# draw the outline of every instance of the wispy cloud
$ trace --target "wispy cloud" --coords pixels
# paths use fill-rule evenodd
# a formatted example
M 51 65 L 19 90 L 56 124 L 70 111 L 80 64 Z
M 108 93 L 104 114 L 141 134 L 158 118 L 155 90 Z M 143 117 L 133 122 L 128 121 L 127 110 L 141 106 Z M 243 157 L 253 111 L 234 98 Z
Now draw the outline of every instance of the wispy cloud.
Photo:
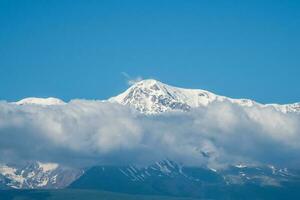
M 144 79 L 140 76 L 134 77 L 134 78 L 129 75 L 129 74 L 125 72 L 121 72 L 121 73 L 126 79 L 127 84 L 130 86 L 142 80 Z

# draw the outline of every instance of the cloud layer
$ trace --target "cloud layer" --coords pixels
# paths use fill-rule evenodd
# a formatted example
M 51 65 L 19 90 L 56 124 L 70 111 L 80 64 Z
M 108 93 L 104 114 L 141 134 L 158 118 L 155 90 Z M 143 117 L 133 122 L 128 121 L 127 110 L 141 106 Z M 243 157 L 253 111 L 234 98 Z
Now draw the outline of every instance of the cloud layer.
M 0 162 L 18 162 L 34 160 L 84 166 L 95 164 L 144 164 L 167 158 L 189 165 L 207 165 L 215 168 L 238 163 L 272 164 L 281 166 L 300 167 L 300 115 L 291 113 L 285 114 L 271 108 L 243 107 L 227 102 L 213 103 L 206 107 L 197 108 L 189 112 L 172 112 L 156 115 L 142 115 L 127 107 L 107 102 L 82 100 L 74 100 L 65 105 L 50 106 L 26 105 L 20 106 L 5 102 L 0 102 Z

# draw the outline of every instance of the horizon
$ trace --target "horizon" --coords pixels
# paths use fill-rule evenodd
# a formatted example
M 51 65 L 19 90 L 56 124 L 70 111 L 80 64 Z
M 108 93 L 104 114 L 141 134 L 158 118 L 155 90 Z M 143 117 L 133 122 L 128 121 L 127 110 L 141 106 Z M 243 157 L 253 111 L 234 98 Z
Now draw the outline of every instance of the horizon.
M 285 105 L 299 103 L 300 101 L 298 101 L 291 103 L 281 103 L 283 104 L 268 102 L 270 103 L 262 103 L 254 99 L 240 98 L 233 98 L 229 96 L 218 94 L 214 93 L 214 92 L 199 88 L 185 88 L 178 86 L 170 85 L 167 83 L 152 78 L 144 79 L 140 79 L 140 78 L 137 80 L 133 80 L 127 79 L 127 85 L 128 87 L 123 91 L 106 99 L 94 99 L 78 98 L 70 99 L 67 101 L 64 100 L 58 97 L 52 96 L 43 96 L 45 97 L 34 96 L 26 97 L 22 99 L 20 99 L 16 101 L 8 101 L 12 103 L 21 101 L 27 99 L 33 98 L 42 99 L 47 99 L 54 98 L 60 100 L 61 100 L 66 103 L 68 103 L 73 100 L 78 100 L 82 99 L 87 100 L 107 100 L 110 98 L 115 97 L 121 94 L 122 94 L 132 87 L 137 85 L 139 83 L 147 81 L 153 81 L 158 82 L 164 84 L 168 86 L 175 87 L 179 89 L 199 90 L 201 90 L 209 92 L 217 96 L 223 96 L 228 98 L 237 99 L 243 99 L 252 100 L 260 104 L 267 105 L 277 104 L 280 105 Z M 3 99 L 1 101 L 5 101 L 7 100 Z

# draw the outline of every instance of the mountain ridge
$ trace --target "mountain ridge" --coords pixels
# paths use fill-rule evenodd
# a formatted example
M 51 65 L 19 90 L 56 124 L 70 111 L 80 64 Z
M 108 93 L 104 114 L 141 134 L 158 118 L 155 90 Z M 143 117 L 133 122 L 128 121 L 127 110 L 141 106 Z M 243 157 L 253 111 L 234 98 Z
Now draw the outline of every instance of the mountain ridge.
M 208 91 L 200 89 L 189 89 L 171 86 L 163 83 L 159 81 L 152 79 L 146 79 L 136 83 L 130 87 L 124 92 L 114 97 L 112 97 L 107 101 L 113 102 L 132 107 L 143 113 L 148 114 L 156 114 L 172 110 L 178 110 L 187 111 L 193 108 L 209 106 L 208 105 L 213 102 L 225 102 L 225 101 L 245 107 L 257 106 L 263 108 L 267 107 L 271 107 L 278 111 L 285 113 L 292 112 L 300 112 L 300 103 L 286 104 L 262 104 L 250 99 L 236 99 L 224 96 L 218 95 Z
M 134 108 L 135 109 L 144 114 L 157 114 L 169 111 L 177 110 L 182 111 L 188 111 L 194 108 L 207 106 L 211 103 L 216 102 L 229 102 L 244 107 L 249 107 L 256 106 L 262 108 L 271 108 L 284 113 L 300 113 L 300 102 L 288 104 L 263 104 L 250 99 L 243 98 L 237 99 L 215 94 L 209 91 L 200 89 L 189 89 L 172 86 L 153 79 L 146 79 L 135 83 L 126 90 L 120 94 L 103 101 L 104 102 L 116 103 Z M 16 102 L 11 103 L 21 106 L 26 105 L 49 106 L 57 106 L 69 104 L 60 99 L 52 97 L 45 98 L 29 97 Z

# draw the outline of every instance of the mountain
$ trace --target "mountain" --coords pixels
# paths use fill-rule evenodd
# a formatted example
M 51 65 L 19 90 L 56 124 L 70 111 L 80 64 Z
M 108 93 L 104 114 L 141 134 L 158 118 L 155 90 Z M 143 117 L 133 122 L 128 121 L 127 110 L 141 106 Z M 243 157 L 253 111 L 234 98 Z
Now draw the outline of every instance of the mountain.
M 231 195 L 249 195 L 254 199 L 258 199 L 250 195 L 256 194 L 263 195 L 277 195 L 281 193 L 285 195 L 288 194 L 297 195 L 300 199 L 300 176 L 300 172 L 289 169 L 278 169 L 273 166 L 245 166 L 241 165 L 231 166 L 225 169 L 212 169 L 202 166 L 192 167 L 184 166 L 178 163 L 166 160 L 147 166 L 92 166 L 87 170 L 78 169 L 66 167 L 53 163 L 32 162 L 22 166 L 10 165 L 0 165 L 0 188 L 5 189 L 52 189 L 61 188 L 90 189 L 105 190 L 113 192 L 147 195 L 151 194 L 160 195 L 181 196 L 201 198 L 210 198 L 227 197 L 232 200 Z M 243 107 L 255 107 L 263 109 L 270 108 L 283 113 L 300 113 L 300 103 L 280 105 L 276 104 L 262 104 L 249 99 L 235 99 L 215 94 L 206 90 L 194 89 L 187 89 L 171 86 L 152 79 L 148 79 L 136 83 L 118 96 L 112 97 L 104 102 L 111 103 L 115 103 L 130 107 L 144 114 L 159 114 L 164 112 L 179 111 L 187 112 L 195 108 L 202 107 L 206 107 L 215 102 L 224 103 L 226 102 Z M 12 103 L 18 106 L 24 106 L 28 105 L 41 106 L 59 106 L 68 104 L 57 98 L 28 98 Z M 206 153 L 202 152 L 203 156 L 210 156 Z
M 71 184 L 69 188 L 82 189 L 94 189 L 122 193 L 146 195 L 161 195 L 172 196 L 191 197 L 205 199 L 231 199 L 232 195 L 241 195 L 243 199 L 258 199 L 263 199 L 264 195 L 273 195 L 271 199 L 277 199 L 280 192 L 282 192 L 286 195 L 294 189 L 300 189 L 300 176 L 299 172 L 291 171 L 287 169 L 278 169 L 273 166 L 242 166 L 244 165 L 231 166 L 225 169 L 218 170 L 202 167 L 187 167 L 168 160 L 164 160 L 148 166 L 96 166 L 91 168 L 83 175 Z M 300 192 L 294 191 L 293 195 L 300 197 Z
M 14 103 L 18 105 L 39 105 L 46 106 L 57 105 L 61 105 L 65 104 L 65 102 L 57 98 L 50 97 L 48 98 L 44 98 L 28 97 L 30 98 L 26 98 Z
M 50 163 L 32 162 L 21 166 L 7 165 L 0 165 L 0 188 L 4 188 L 9 189 L 9 188 L 20 189 L 29 189 L 46 188 L 50 189 L 59 188 L 63 188 L 67 186 L 83 174 L 83 170 L 70 168 L 61 166 L 55 163 Z
M 54 163 L 49 163 L 33 162 L 20 167 L 4 165 L 0 166 L 0 189 L 59 189 L 64 188 L 68 190 L 58 190 L 54 193 L 62 193 L 60 196 L 64 197 L 78 191 L 81 199 L 85 199 L 80 191 L 110 191 L 109 195 L 104 198 L 109 198 L 115 196 L 129 194 L 140 195 L 135 198 L 150 199 L 161 198 L 157 196 L 181 197 L 179 199 L 191 198 L 210 199 L 294 199 L 300 198 L 300 172 L 284 168 L 277 168 L 273 166 L 255 166 L 237 165 L 222 169 L 217 170 L 205 167 L 193 167 L 187 166 L 168 160 L 163 160 L 146 166 L 138 166 L 134 165 L 122 166 L 93 166 L 85 171 L 76 169 L 66 168 Z M 30 199 L 34 197 L 40 199 L 42 194 L 38 194 L 19 192 L 11 190 L 6 190 L 6 192 L 0 190 L 0 196 L 3 195 L 9 199 L 13 196 L 24 196 L 25 199 Z M 45 191 L 54 192 L 54 190 L 42 190 Z M 100 194 L 94 194 L 96 199 Z M 84 195 L 91 195 L 87 193 Z
M 173 110 L 182 111 L 188 111 L 194 108 L 207 106 L 214 102 L 229 102 L 240 106 L 247 107 L 256 106 L 261 108 L 270 107 L 278 111 L 285 113 L 295 112 L 296 113 L 300 113 L 300 103 L 288 104 L 281 105 L 277 104 L 262 104 L 250 99 L 235 99 L 215 94 L 206 90 L 196 89 L 188 89 L 171 86 L 153 79 L 147 79 L 136 83 L 130 87 L 124 92 L 114 97 L 109 98 L 106 102 L 116 103 L 131 107 L 144 114 L 157 114 Z M 43 98 L 29 97 L 13 103 L 17 105 L 37 105 L 44 106 L 63 105 L 67 103 L 57 98 L 50 97 L 48 98 Z
M 107 101 L 117 103 L 124 105 L 129 106 L 143 113 L 148 114 L 156 114 L 168 111 L 175 110 L 188 111 L 193 108 L 199 107 L 206 106 L 213 102 L 223 102 L 225 101 L 242 106 L 250 107 L 252 106 L 267 107 L 271 107 L 277 110 L 285 113 L 290 112 L 300 112 L 300 103 L 280 105 L 276 104 L 261 104 L 252 100 L 248 99 L 235 99 L 223 96 L 217 95 L 208 91 L 204 90 L 196 89 L 187 89 L 171 86 L 152 79 L 148 79 L 136 83 L 124 92 L 117 96 L 113 97 Z

